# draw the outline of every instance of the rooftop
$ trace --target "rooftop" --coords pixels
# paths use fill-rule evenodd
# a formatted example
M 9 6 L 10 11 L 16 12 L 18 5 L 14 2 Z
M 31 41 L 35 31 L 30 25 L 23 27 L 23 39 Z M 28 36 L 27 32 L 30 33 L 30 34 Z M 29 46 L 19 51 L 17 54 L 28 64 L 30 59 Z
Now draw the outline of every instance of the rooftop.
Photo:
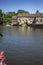
M 43 13 L 37 13 L 33 14 L 27 13 L 20 13 L 16 16 L 12 16 L 12 19 L 17 19 L 17 17 L 43 17 Z

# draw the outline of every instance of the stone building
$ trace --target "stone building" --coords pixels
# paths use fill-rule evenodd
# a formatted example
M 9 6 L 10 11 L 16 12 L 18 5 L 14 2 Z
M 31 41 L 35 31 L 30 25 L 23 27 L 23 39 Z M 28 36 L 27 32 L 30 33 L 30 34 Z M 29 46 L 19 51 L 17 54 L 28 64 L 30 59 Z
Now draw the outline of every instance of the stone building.
M 18 22 L 20 26 L 22 23 L 22 25 L 27 23 L 30 24 L 34 24 L 32 23 L 37 24 L 43 24 L 43 13 L 37 13 L 33 14 L 25 13 L 22 13 L 18 14 L 18 16 L 13 16 L 12 19 L 12 25 L 18 24 L 16 23 Z
M 17 16 L 13 16 L 12 18 L 12 22 L 11 25 L 17 25 Z

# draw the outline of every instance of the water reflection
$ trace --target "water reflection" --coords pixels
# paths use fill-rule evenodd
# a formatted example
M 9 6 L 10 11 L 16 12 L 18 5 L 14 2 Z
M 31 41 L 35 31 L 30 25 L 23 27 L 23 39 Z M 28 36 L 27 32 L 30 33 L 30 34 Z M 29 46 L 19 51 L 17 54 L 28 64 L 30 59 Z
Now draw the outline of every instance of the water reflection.
M 28 27 L 18 27 L 14 26 L 16 27 L 10 26 L 12 27 L 8 27 L 2 26 L 4 27 L 0 27 L 1 30 L 0 31 L 1 32 L 3 33 L 3 37 L 0 37 L 0 50 L 4 50 L 6 54 L 7 58 L 8 65 L 13 65 L 11 64 L 18 65 L 36 65 L 34 64 L 39 65 L 43 64 L 43 29 L 38 29 L 34 28 L 30 27 L 32 28 Z
M 31 30 L 34 31 L 39 32 L 43 31 L 43 29 L 37 28 L 32 28 L 31 26 Z

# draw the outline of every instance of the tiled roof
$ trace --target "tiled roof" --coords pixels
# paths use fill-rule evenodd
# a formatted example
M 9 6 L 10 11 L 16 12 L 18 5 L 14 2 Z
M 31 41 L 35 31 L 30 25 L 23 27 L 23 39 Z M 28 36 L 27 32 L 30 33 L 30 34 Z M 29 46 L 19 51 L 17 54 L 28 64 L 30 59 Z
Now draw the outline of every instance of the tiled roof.
M 17 19 L 17 17 L 43 17 L 43 13 L 37 13 L 33 14 L 27 13 L 19 13 L 18 16 L 12 16 L 12 19 Z
M 22 14 L 18 14 L 18 17 L 26 17 L 24 16 L 33 17 L 39 17 L 43 16 L 43 13 L 32 14 L 24 13 Z

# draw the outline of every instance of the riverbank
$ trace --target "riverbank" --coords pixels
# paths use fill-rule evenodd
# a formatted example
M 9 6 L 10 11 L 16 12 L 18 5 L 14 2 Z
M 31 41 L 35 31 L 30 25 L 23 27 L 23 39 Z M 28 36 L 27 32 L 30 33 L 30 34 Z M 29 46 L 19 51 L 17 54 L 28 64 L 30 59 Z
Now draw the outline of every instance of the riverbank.
M 7 24 L 3 25 L 0 24 L 0 26 L 6 26 L 7 27 L 12 26 L 16 26 L 27 27 L 25 26 L 30 27 L 39 28 L 43 28 L 43 24 L 26 24 L 20 25 L 16 24 L 12 25 Z
M 28 26 L 36 28 L 43 28 L 43 24 L 28 24 Z
M 23 26 L 21 27 L 26 26 L 24 27 L 28 26 L 26 27 L 30 26 L 29 27 L 39 28 L 43 28 L 43 24 L 33 24 L 21 25 L 16 25 L 18 24 L 12 26 Z

